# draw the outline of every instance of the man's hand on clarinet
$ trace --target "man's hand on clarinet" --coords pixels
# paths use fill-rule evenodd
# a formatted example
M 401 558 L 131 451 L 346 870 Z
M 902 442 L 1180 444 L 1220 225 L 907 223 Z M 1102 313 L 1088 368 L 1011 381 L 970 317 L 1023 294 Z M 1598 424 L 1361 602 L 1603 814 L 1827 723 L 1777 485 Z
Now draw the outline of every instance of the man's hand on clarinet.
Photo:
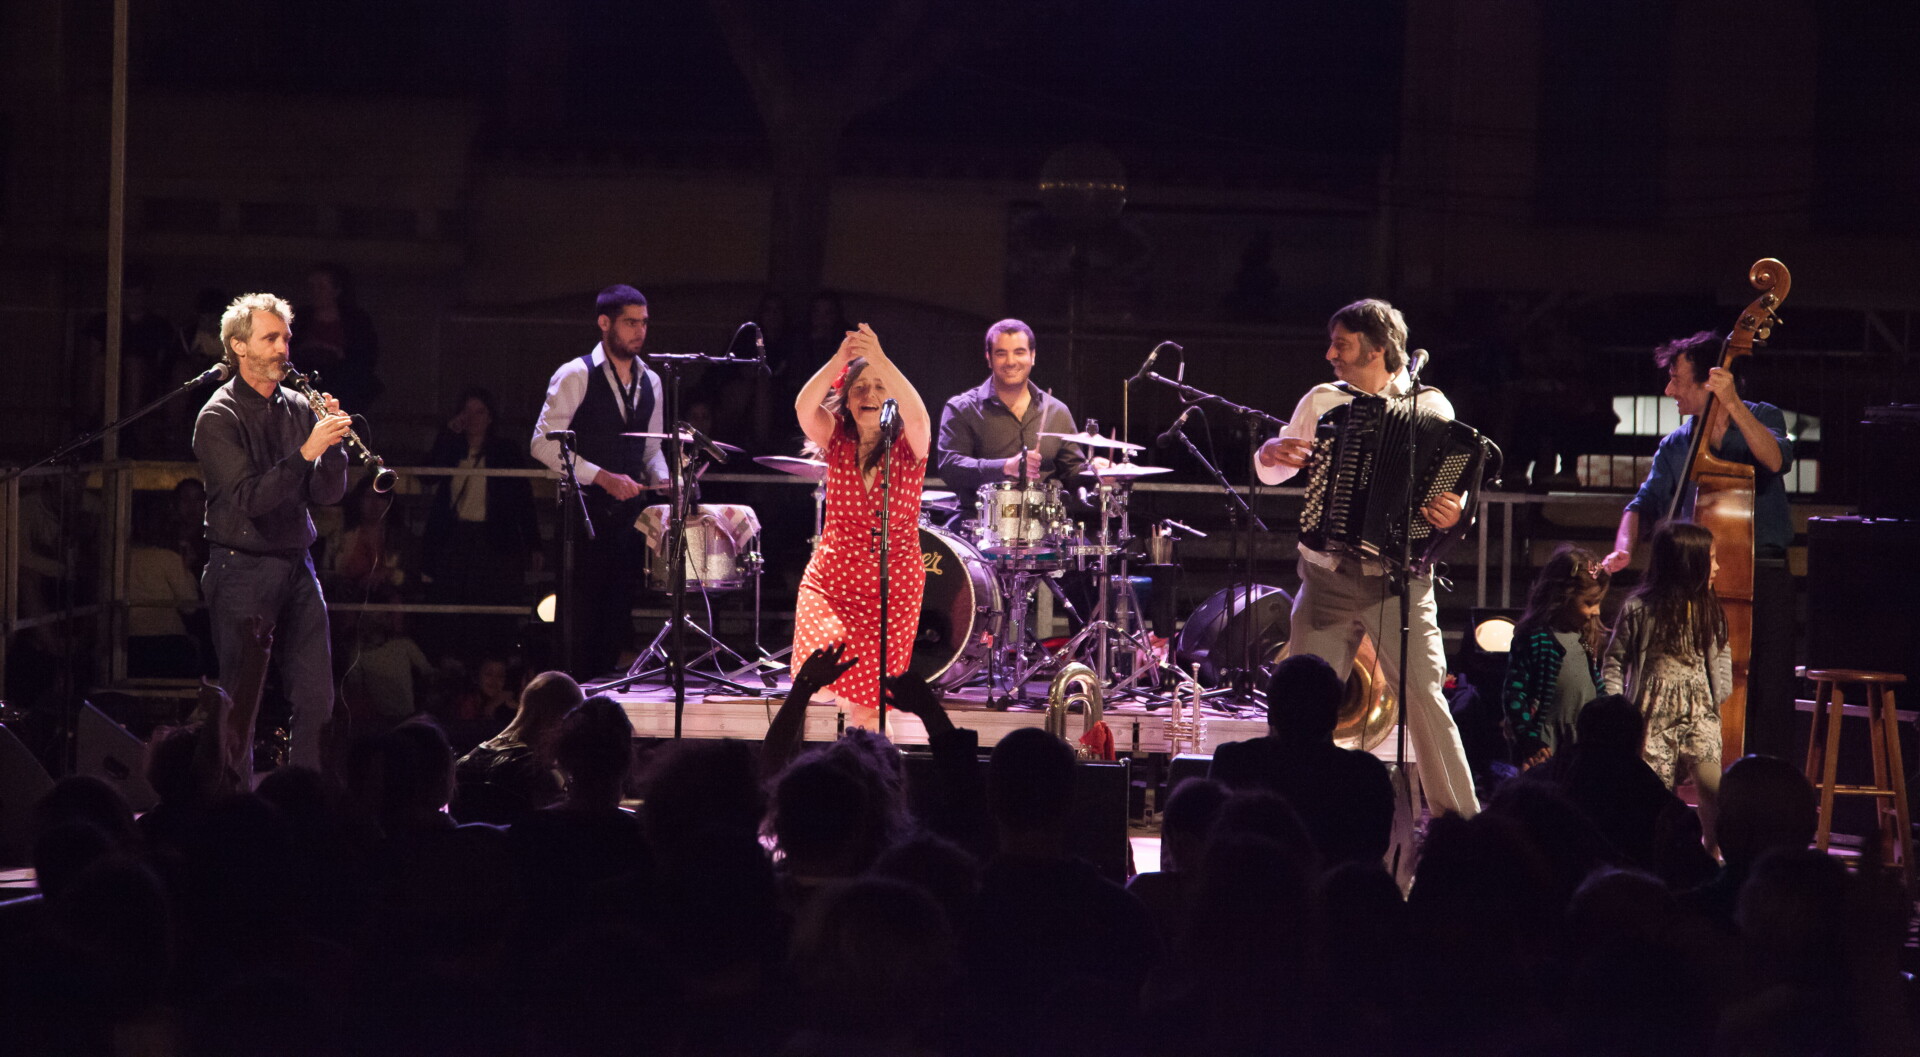
M 300 450 L 302 457 L 308 461 L 318 460 L 329 449 L 343 441 L 351 427 L 351 418 L 341 411 L 337 400 L 329 394 L 323 393 L 319 395 L 320 406 L 313 409 L 316 415 L 316 420 L 308 438 Z
M 602 468 L 598 470 L 591 483 L 601 488 L 618 500 L 625 500 L 633 498 L 641 493 L 643 487 L 631 478 Z
M 1444 530 L 1452 527 L 1459 521 L 1463 511 L 1463 497 L 1454 493 L 1442 493 L 1427 504 L 1422 511 L 1424 517 L 1436 528 Z
M 1260 448 L 1257 456 L 1261 465 L 1267 467 L 1285 467 L 1297 470 L 1304 466 L 1312 451 L 1312 441 L 1302 438 L 1276 438 L 1266 441 Z
M 1029 478 L 1039 476 L 1041 463 L 1041 455 L 1037 448 L 1031 448 L 1027 450 L 1025 459 Z M 1011 479 L 1017 479 L 1020 475 L 1021 456 L 1015 455 L 1006 459 L 1002 465 L 1004 475 Z

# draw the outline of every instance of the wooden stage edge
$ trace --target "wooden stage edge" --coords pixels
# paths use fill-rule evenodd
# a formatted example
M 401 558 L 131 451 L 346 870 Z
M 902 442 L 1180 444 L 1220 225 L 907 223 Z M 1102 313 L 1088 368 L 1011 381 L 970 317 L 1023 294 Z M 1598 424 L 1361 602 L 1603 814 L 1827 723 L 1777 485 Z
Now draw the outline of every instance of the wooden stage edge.
M 779 696 L 760 698 L 731 693 L 707 693 L 689 685 L 682 720 L 683 738 L 762 740 L 783 698 Z M 944 694 L 944 703 L 955 725 L 977 730 L 981 747 L 990 747 L 1014 729 L 1044 726 L 1044 708 L 997 710 L 986 707 L 975 690 Z M 1135 702 L 1111 702 L 1102 714 L 1113 734 L 1117 752 L 1167 753 L 1167 708 L 1150 710 Z M 670 689 L 647 686 L 611 694 L 624 707 L 639 738 L 672 738 L 675 710 Z M 1268 733 L 1265 715 L 1255 710 L 1236 715 L 1205 708 L 1204 735 L 1199 746 L 1189 746 L 1186 751 L 1212 753 L 1217 745 L 1260 737 Z M 841 709 L 835 705 L 815 703 L 808 708 L 805 726 L 806 742 L 836 741 L 845 722 Z M 927 744 L 926 730 L 916 717 L 891 710 L 887 714 L 887 736 L 897 745 L 918 746 Z M 1373 753 L 1389 763 L 1394 760 L 1395 732 L 1391 731 Z M 1068 737 L 1078 738 L 1084 718 L 1076 713 L 1068 718 Z M 1415 760 L 1409 744 L 1408 762 Z

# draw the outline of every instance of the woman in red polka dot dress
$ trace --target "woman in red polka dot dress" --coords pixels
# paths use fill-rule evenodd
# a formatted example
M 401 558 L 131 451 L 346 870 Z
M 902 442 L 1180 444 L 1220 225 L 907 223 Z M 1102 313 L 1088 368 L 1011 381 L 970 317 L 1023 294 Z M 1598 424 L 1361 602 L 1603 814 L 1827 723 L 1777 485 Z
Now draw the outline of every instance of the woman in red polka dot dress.
M 858 663 L 828 687 L 847 708 L 850 725 L 874 727 L 879 704 L 880 629 L 879 514 L 883 496 L 889 502 L 891 546 L 889 557 L 889 675 L 904 673 L 911 660 L 925 578 L 918 537 L 921 492 L 931 443 L 931 422 L 922 398 L 885 354 L 871 328 L 864 324 L 849 334 L 833 357 L 806 383 L 795 401 L 802 432 L 827 461 L 825 530 L 800 584 L 792 657 L 804 658 L 820 647 L 846 641 Z M 898 441 L 888 449 L 881 446 L 880 415 L 884 400 L 897 401 L 902 427 Z M 891 496 L 882 490 L 882 461 L 891 459 Z

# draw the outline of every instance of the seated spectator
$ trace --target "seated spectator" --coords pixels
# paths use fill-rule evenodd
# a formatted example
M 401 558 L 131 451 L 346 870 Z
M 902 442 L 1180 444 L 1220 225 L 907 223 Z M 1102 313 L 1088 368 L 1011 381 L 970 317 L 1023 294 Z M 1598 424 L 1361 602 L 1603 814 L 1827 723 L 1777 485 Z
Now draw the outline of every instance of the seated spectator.
M 563 672 L 544 672 L 531 680 L 521 694 L 518 710 L 504 731 L 457 760 L 451 811 L 461 821 L 510 825 L 529 813 L 558 801 L 563 791 L 554 770 L 551 741 L 563 718 L 585 700 L 579 684 Z
M 1174 789 L 1161 816 L 1161 854 L 1159 871 L 1138 873 L 1125 886 L 1147 908 L 1164 943 L 1172 943 L 1182 930 L 1189 891 L 1215 822 L 1231 794 L 1224 785 L 1213 780 L 1196 778 L 1183 782 Z
M 551 943 L 590 921 L 618 910 L 629 913 L 636 894 L 645 890 L 652 880 L 653 858 L 639 818 L 621 806 L 633 760 L 633 729 L 624 709 L 611 697 L 596 695 L 563 715 L 551 737 L 553 762 L 564 777 L 564 796 L 549 806 L 519 815 L 509 832 L 516 868 L 525 892 L 529 929 L 536 942 Z M 563 683 L 553 692 L 557 698 L 568 693 Z
M 339 531 L 327 534 L 322 579 L 329 596 L 345 601 L 369 599 L 377 588 L 401 588 L 409 584 L 406 530 L 403 523 L 390 517 L 393 496 L 372 491 L 372 475 L 365 475 L 351 489 L 343 505 L 343 518 Z
M 1711 880 L 1682 894 L 1681 906 L 1706 918 L 1724 931 L 1732 932 L 1738 896 L 1756 861 L 1769 851 L 1806 849 L 1814 840 L 1817 822 L 1817 793 L 1800 769 L 1771 756 L 1749 755 L 1735 762 L 1722 777 L 1721 808 L 1717 831 L 1724 863 Z
M 924 891 L 896 881 L 867 878 L 837 883 L 823 892 L 795 927 L 791 964 L 804 1026 L 780 1051 L 791 1057 L 861 1053 L 922 1053 L 935 1038 L 934 1029 L 949 1017 L 960 969 L 953 932 L 942 909 Z
M 962 932 L 971 979 L 983 998 L 992 1036 L 986 1044 L 1046 1049 L 1099 1048 L 1102 1039 L 1115 1043 L 1127 1036 L 1146 975 L 1159 961 L 1161 949 L 1151 920 L 1138 900 L 1067 850 L 1067 827 L 1076 788 L 1076 755 L 1066 742 L 1040 728 L 1011 730 L 993 749 L 988 768 L 988 805 L 999 835 L 1000 852 L 985 866 L 979 899 Z M 1112 1001 L 1086 1002 L 1087 995 L 1108 995 Z
M 513 604 L 525 601 L 525 573 L 541 556 L 530 478 L 454 476 L 437 478 L 422 540 L 431 601 L 453 604 Z M 487 389 L 474 386 L 461 395 L 460 408 L 434 443 L 427 465 L 467 469 L 521 469 L 529 467 L 524 441 L 511 441 L 495 434 L 495 400 Z
M 369 314 L 358 304 L 353 276 L 344 266 L 330 261 L 315 265 L 308 274 L 308 298 L 293 310 L 300 325 L 293 330 L 292 356 L 300 370 L 321 373 L 325 389 L 338 399 L 343 409 L 352 415 L 366 412 L 385 388 L 376 374 L 380 350 L 377 332 Z
M 1576 744 L 1524 773 L 1520 781 L 1543 781 L 1558 787 L 1599 829 L 1627 863 L 1651 871 L 1671 885 L 1685 889 L 1701 883 L 1713 872 L 1712 862 L 1701 843 L 1699 822 L 1691 809 L 1670 790 L 1641 758 L 1641 742 L 1644 736 L 1644 718 L 1631 702 L 1616 694 L 1592 700 L 1578 715 Z
M 768 822 L 781 856 L 779 871 L 791 911 L 797 913 L 814 891 L 831 882 L 855 877 L 866 871 L 890 845 L 907 831 L 908 822 L 901 785 L 899 754 L 884 737 L 856 727 L 838 742 L 805 754 L 784 772 L 774 785 Z
M 417 681 L 431 677 L 435 671 L 417 642 L 407 633 L 406 614 L 397 610 L 362 614 L 359 640 L 349 647 L 349 668 L 341 683 L 341 693 L 357 722 L 362 722 L 375 730 L 393 726 L 417 713 Z M 400 594 L 388 587 L 372 597 L 378 604 L 399 605 Z
M 202 674 L 203 668 L 199 647 L 189 634 L 184 615 L 201 607 L 200 589 L 176 547 L 170 522 L 147 511 L 148 516 L 136 516 L 132 523 L 132 545 L 128 552 L 127 583 L 127 668 L 129 676 L 191 678 Z
M 1384 764 L 1369 752 L 1339 749 L 1331 739 L 1346 688 L 1330 666 L 1318 656 L 1289 657 L 1276 666 L 1268 691 L 1269 737 L 1218 746 L 1209 774 L 1232 790 L 1263 788 L 1278 794 L 1298 812 L 1325 863 L 1381 861 L 1390 843 L 1394 809 L 1392 785 Z

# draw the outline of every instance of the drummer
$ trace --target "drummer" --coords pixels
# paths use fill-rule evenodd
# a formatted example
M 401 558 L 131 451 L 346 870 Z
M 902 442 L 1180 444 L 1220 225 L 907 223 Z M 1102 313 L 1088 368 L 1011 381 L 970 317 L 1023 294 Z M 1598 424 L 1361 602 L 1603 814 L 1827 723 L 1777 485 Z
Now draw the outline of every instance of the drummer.
M 978 490 L 983 485 L 1020 479 L 1023 448 L 1029 481 L 1058 480 L 1070 493 L 1088 460 L 1080 445 L 1043 434 L 1071 434 L 1079 428 L 1065 404 L 1033 383 L 1030 378 L 1036 359 L 1034 332 L 1024 322 L 1009 317 L 991 325 L 985 334 L 985 356 L 990 375 L 981 385 L 947 399 L 940 421 L 936 445 L 936 468 L 950 490 L 956 492 L 966 517 L 975 510 Z

